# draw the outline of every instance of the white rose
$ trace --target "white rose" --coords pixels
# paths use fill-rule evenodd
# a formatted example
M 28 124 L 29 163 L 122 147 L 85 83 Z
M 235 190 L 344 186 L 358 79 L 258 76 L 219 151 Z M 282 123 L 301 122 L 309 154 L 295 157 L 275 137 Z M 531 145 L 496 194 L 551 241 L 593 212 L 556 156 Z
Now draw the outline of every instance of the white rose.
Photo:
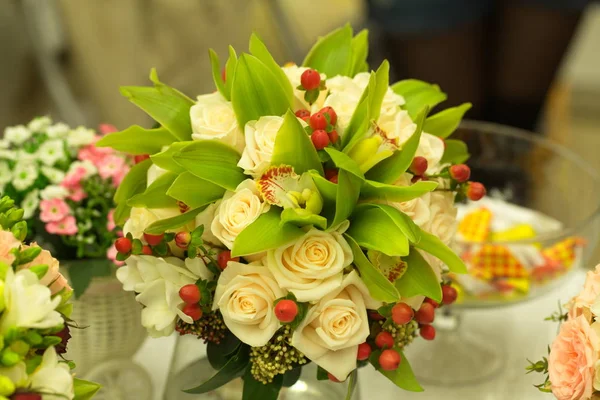
M 395 93 L 389 86 L 383 99 L 382 106 L 382 113 L 393 112 L 397 110 L 398 106 L 405 104 L 405 100 L 402 96 Z M 368 72 L 357 73 L 353 79 L 354 82 L 364 91 L 368 84 L 370 79 L 370 73 Z
M 214 93 L 198 96 L 196 104 L 191 107 L 190 111 L 190 115 L 193 132 L 192 139 L 197 140 L 217 140 L 233 147 L 242 152 L 245 146 L 243 132 L 239 129 L 236 117 L 231 103 L 224 98 L 218 91 Z
M 13 177 L 12 184 L 18 191 L 23 191 L 30 187 L 34 183 L 38 176 L 38 171 L 35 164 L 29 162 L 23 161 L 25 162 L 18 162 L 14 169 L 13 173 Z
M 133 207 L 131 210 L 129 218 L 122 228 L 125 235 L 131 233 L 133 237 L 143 240 L 143 234 L 145 229 L 151 224 L 156 221 L 176 216 L 182 214 L 178 208 L 172 208 L 152 209 Z
M 337 117 L 337 130 L 340 135 L 343 135 L 350 122 L 352 116 L 357 106 L 362 95 L 363 91 L 352 79 L 344 76 L 337 76 L 327 81 L 327 86 L 330 93 L 323 105 L 331 107 L 335 110 Z
M 58 169 L 46 166 L 41 166 L 41 170 L 43 175 L 50 180 L 50 182 L 54 184 L 58 184 L 62 182 L 64 180 L 65 174 L 64 172 Z
M 67 363 L 59 360 L 54 347 L 50 347 L 45 350 L 41 363 L 30 378 L 30 383 L 32 387 L 43 394 L 43 400 L 62 400 L 66 399 L 70 400 L 74 398 L 74 387 L 73 376 Z
M 24 211 L 23 218 L 28 219 L 32 217 L 37 209 L 40 201 L 39 194 L 39 189 L 34 189 L 26 195 L 21 204 L 21 207 Z
M 32 134 L 26 127 L 22 125 L 11 127 L 7 127 L 4 131 L 4 139 L 16 145 L 20 145 L 30 138 Z
M 38 117 L 33 119 L 28 125 L 28 129 L 32 132 L 39 133 L 47 132 L 46 131 L 50 126 L 52 124 L 52 120 L 47 116 L 41 116 L 43 117 Z
M 398 108 L 396 111 L 382 113 L 377 122 L 378 127 L 384 131 L 386 137 L 390 140 L 392 140 L 397 147 L 401 147 L 412 136 L 416 130 L 417 126 L 410 117 L 407 111 Z
M 457 210 L 454 205 L 454 194 L 451 192 L 434 192 L 430 194 L 430 220 L 428 224 L 426 224 L 425 230 L 438 237 L 446 245 L 450 244 L 456 234 L 458 222 L 457 221 Z
M 70 128 L 67 124 L 60 122 L 59 122 L 47 128 L 46 133 L 47 134 L 49 138 L 62 138 L 66 136 L 70 132 Z
M 356 356 L 359 344 L 364 343 L 370 333 L 369 323 L 366 310 L 379 308 L 382 303 L 374 300 L 370 297 L 368 290 L 355 271 L 345 276 L 340 287 L 324 297 L 315 305 L 309 309 L 306 317 L 293 334 L 291 344 L 300 351 L 308 358 L 340 380 L 345 380 L 348 374 L 356 368 L 357 364 Z
M 196 227 L 203 225 L 204 229 L 202 237 L 203 241 L 207 242 L 213 245 L 218 247 L 222 245 L 221 241 L 213 234 L 211 229 L 211 225 L 215 217 L 217 211 L 220 204 L 220 200 L 207 206 L 202 212 L 197 215 L 195 219 L 195 223 Z
M 428 163 L 427 173 L 432 174 L 440 171 L 440 162 L 444 154 L 445 148 L 443 140 L 433 135 L 423 132 L 422 133 L 420 139 L 419 146 L 414 156 L 421 156 L 427 159 Z
M 244 128 L 246 145 L 241 158 L 237 165 L 241 168 L 243 168 L 245 173 L 254 177 L 260 177 L 265 170 L 269 167 L 273 152 L 276 136 L 283 123 L 284 119 L 278 116 L 263 116 L 257 121 L 249 121 Z
M 294 64 L 282 67 L 282 69 L 288 78 L 293 89 L 295 99 L 294 100 L 294 110 L 305 109 L 310 109 L 310 106 L 304 99 L 305 92 L 296 88 L 301 84 L 301 75 L 309 68 L 305 67 L 300 67 Z M 316 101 L 313 103 L 312 108 L 317 110 L 322 108 L 328 90 L 320 91 L 320 94 Z M 326 75 L 321 73 L 320 76 L 322 81 L 326 80 Z
M 231 249 L 236 238 L 244 229 L 258 218 L 263 213 L 269 211 L 269 205 L 262 201 L 254 181 L 249 179 L 239 184 L 235 192 L 227 192 L 220 203 L 216 212 L 210 228 L 212 232 L 227 248 Z
M 58 161 L 62 159 L 66 156 L 64 149 L 63 141 L 58 139 L 51 139 L 44 142 L 39 148 L 36 153 L 37 157 L 45 164 L 49 166 L 54 165 Z
M 227 267 L 220 275 L 214 297 L 213 310 L 219 309 L 228 328 L 238 339 L 251 346 L 258 347 L 266 344 L 281 325 L 274 313 L 274 300 L 286 296 L 286 291 L 279 287 L 269 269 L 265 266 L 249 264 L 243 264 L 236 262 L 229 262 Z
M 295 241 L 268 252 L 268 265 L 280 286 L 293 293 L 300 302 L 317 301 L 330 292 L 338 288 L 342 282 L 343 269 L 354 261 L 351 249 L 341 233 L 335 231 L 329 232 L 324 232 L 313 228 L 300 238 Z
M 48 200 L 57 198 L 62 199 L 66 198 L 69 194 L 69 191 L 65 188 L 61 186 L 55 185 L 49 185 L 43 189 L 40 193 L 40 197 L 44 200 Z
M 412 219 L 415 224 L 422 228 L 426 227 L 431 218 L 430 201 L 431 203 L 431 193 L 426 193 L 419 197 L 411 200 L 400 202 L 388 202 L 388 204 L 403 212 Z M 397 186 L 410 186 L 411 175 L 405 173 L 393 184 Z
M 77 148 L 91 144 L 96 136 L 95 131 L 82 126 L 80 126 L 75 129 L 69 132 L 67 138 L 67 143 L 70 147 Z

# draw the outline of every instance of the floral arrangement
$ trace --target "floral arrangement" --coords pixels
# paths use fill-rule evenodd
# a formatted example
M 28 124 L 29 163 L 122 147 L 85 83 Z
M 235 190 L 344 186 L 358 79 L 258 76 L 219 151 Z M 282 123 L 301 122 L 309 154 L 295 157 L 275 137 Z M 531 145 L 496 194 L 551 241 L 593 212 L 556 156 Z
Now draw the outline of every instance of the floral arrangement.
M 106 136 L 96 144 L 124 152 L 151 156 L 133 167 L 116 192 L 116 223 L 124 223 L 124 236 L 116 241 L 117 259 L 126 262 L 116 273 L 125 290 L 137 292 L 137 300 L 143 305 L 142 322 L 152 337 L 165 336 L 174 332 L 194 335 L 207 341 L 208 360 L 218 372 L 211 379 L 186 392 L 205 393 L 237 377 L 244 376 L 244 398 L 277 398 L 281 386 L 295 383 L 302 365 L 312 361 L 319 366 L 319 378 L 341 381 L 355 379 L 357 367 L 370 363 L 400 388 L 422 391 L 402 351 L 419 333 L 423 338 L 433 340 L 435 308 L 456 300 L 456 290 L 444 282 L 442 271 L 466 272 L 463 262 L 447 247 L 456 229 L 455 199 L 480 199 L 486 192 L 481 183 L 469 182 L 470 170 L 463 162 L 469 157 L 464 143 L 446 138 L 456 129 L 469 103 L 428 116 L 429 110 L 447 97 L 437 86 L 411 79 L 389 86 L 387 60 L 375 71 L 367 72 L 367 31 L 354 35 L 348 25 L 318 40 L 301 66 L 277 64 L 257 35 L 250 38 L 250 54 L 237 55 L 232 47 L 222 75 L 217 54 L 210 52 L 217 92 L 198 96 L 196 102 L 160 81 L 153 70 L 150 76 L 154 87 L 122 87 L 121 92 L 160 124 L 152 130 L 136 126 Z
M 113 221 L 113 197 L 116 189 L 129 169 L 129 162 L 126 157 L 110 149 L 99 149 L 94 144 L 105 134 L 117 130 L 109 125 L 100 125 L 100 134 L 83 127 L 72 129 L 64 123 L 53 124 L 49 117 L 41 117 L 33 120 L 26 126 L 21 125 L 5 128 L 4 139 L 0 141 L 0 191 L 14 199 L 24 210 L 24 217 L 29 226 L 30 238 L 35 237 L 49 246 L 63 260 L 87 258 L 106 258 L 115 259 L 116 253 L 112 245 L 118 234 Z M 71 278 L 77 298 L 85 289 L 93 276 L 108 275 L 111 271 L 108 263 L 96 263 L 93 268 L 72 268 Z
M 23 243 L 27 232 L 27 224 L 21 220 L 25 210 L 14 207 L 14 200 L 6 196 L 0 199 L 0 400 L 45 400 L 68 399 L 84 400 L 89 399 L 98 391 L 99 385 L 74 378 L 70 370 L 75 364 L 61 359 L 66 350 L 70 335 L 72 303 L 68 303 L 73 291 L 59 271 L 59 263 L 51 254 L 34 243 L 28 245 Z
M 551 392 L 558 400 L 587 400 L 600 398 L 600 322 L 600 264 L 592 271 L 588 271 L 584 285 L 583 290 L 566 305 L 566 312 L 560 306 L 559 311 L 546 319 L 561 323 L 559 332 L 549 349 L 549 356 L 535 363 L 531 362 L 528 368 L 528 372 L 540 372 L 547 376 L 545 381 L 535 387 L 544 392 Z

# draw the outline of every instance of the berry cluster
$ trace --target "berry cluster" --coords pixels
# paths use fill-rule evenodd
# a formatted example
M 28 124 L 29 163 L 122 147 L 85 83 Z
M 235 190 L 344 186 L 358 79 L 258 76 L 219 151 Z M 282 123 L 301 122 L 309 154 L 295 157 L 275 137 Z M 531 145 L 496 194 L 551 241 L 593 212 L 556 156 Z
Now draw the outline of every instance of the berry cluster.
M 339 135 L 335 127 L 337 122 L 337 115 L 332 107 L 325 107 L 312 115 L 308 110 L 303 109 L 296 111 L 295 115 L 309 124 L 308 125 L 307 130 L 310 135 L 312 143 L 317 150 L 322 150 L 331 144 L 334 145 L 338 143 Z
M 227 328 L 219 311 L 211 311 L 203 313 L 202 317 L 192 324 L 189 324 L 180 319 L 177 320 L 176 327 L 176 331 L 180 333 L 180 335 L 191 334 L 204 340 L 204 343 L 213 342 L 211 343 L 219 344 L 224 338 L 227 331 Z

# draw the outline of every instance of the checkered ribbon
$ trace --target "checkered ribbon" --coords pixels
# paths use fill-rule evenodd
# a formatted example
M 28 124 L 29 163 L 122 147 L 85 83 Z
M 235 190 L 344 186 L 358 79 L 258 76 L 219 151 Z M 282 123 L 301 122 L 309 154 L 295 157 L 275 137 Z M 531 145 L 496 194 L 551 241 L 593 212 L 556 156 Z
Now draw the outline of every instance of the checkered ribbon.
M 481 208 L 466 215 L 459 224 L 458 231 L 464 238 L 466 240 L 473 242 L 483 242 L 489 236 L 492 216 L 492 212 L 485 208 Z
M 510 249 L 502 245 L 484 244 L 478 251 L 474 252 L 471 258 L 471 275 L 486 281 L 498 278 L 527 278 L 528 272 L 515 256 L 511 253 Z
M 582 238 L 575 237 L 571 237 L 557 243 L 550 247 L 542 250 L 542 254 L 551 260 L 556 261 L 565 268 L 570 268 L 574 263 L 576 256 L 576 250 L 581 247 L 584 246 L 585 242 Z

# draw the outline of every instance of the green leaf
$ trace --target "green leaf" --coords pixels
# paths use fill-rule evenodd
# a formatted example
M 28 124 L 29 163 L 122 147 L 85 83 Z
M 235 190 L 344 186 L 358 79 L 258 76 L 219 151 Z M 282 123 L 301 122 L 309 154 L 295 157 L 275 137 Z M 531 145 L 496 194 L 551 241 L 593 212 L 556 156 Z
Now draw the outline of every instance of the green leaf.
M 68 267 L 68 272 L 69 280 L 73 289 L 75 298 L 77 299 L 83 294 L 90 284 L 93 277 L 97 277 L 110 276 L 112 272 L 112 263 L 106 259 L 90 259 L 83 263 L 79 262 L 63 261 L 64 266 Z
M 396 385 L 398 387 L 405 390 L 415 392 L 422 392 L 423 389 L 418 382 L 407 359 L 402 351 L 398 348 L 394 346 L 394 350 L 398 351 L 401 357 L 401 362 L 398 368 L 393 371 L 386 371 L 381 368 L 378 360 L 382 350 L 374 350 L 369 358 L 370 363 L 383 375 Z
M 147 159 L 142 162 L 137 164 L 132 167 L 119 186 L 114 196 L 114 200 L 117 205 L 114 215 L 114 220 L 117 225 L 122 225 L 129 216 L 131 208 L 132 207 L 127 205 L 127 200 L 137 194 L 145 191 L 147 184 L 147 171 L 152 164 L 151 160 Z
M 231 98 L 231 94 L 233 83 L 234 78 L 238 59 L 235 50 L 232 46 L 229 46 L 229 58 L 225 66 L 226 72 L 225 91 L 227 94 L 227 99 L 230 100 Z
M 74 392 L 74 400 L 89 400 L 98 392 L 101 387 L 98 383 L 91 382 L 77 378 L 73 378 Z
M 191 389 L 183 390 L 185 393 L 192 394 L 200 394 L 209 392 L 222 386 L 234 379 L 242 376 L 249 363 L 249 350 L 248 346 L 243 345 L 238 348 L 238 350 L 218 372 L 211 378 L 200 385 Z
M 409 254 L 409 243 L 407 238 L 389 215 L 381 209 L 376 207 L 361 207 L 352 215 L 350 227 L 347 233 L 362 247 L 380 251 L 385 254 L 391 256 L 404 256 Z
M 175 142 L 162 152 L 155 154 L 150 157 L 153 163 L 160 168 L 173 172 L 177 173 L 181 173 L 185 171 L 182 167 L 173 160 L 173 155 L 177 153 L 182 149 L 192 143 L 192 141 L 187 141 L 183 142 Z
M 302 370 L 302 368 L 303 367 L 299 366 L 292 369 L 293 370 L 288 370 L 283 376 L 283 382 L 282 386 L 285 387 L 290 387 L 294 385 L 298 380 L 300 377 Z
M 170 230 L 175 230 L 185 225 L 192 220 L 201 212 L 206 208 L 204 207 L 199 207 L 194 209 L 190 210 L 185 213 L 172 217 L 156 221 L 151 224 L 146 228 L 144 232 L 149 234 L 153 234 L 155 235 L 164 233 Z
M 392 202 L 405 202 L 419 197 L 434 190 L 438 185 L 438 183 L 433 181 L 423 181 L 421 180 L 409 186 L 402 186 L 390 185 L 370 180 L 366 180 L 361 190 L 361 199 L 368 199 Z
M 357 383 L 357 368 L 350 373 L 348 382 L 348 386 L 346 395 L 345 400 L 351 400 L 354 393 L 356 389 Z
M 221 70 L 220 61 L 217 53 L 213 49 L 209 49 L 209 55 L 211 66 L 213 80 L 215 84 L 216 88 L 219 92 L 224 97 L 228 100 L 230 100 L 230 92 L 225 91 L 225 84 L 223 81 L 221 74 Z
M 434 256 L 445 263 L 449 270 L 455 273 L 467 273 L 467 269 L 464 263 L 458 255 L 456 254 L 437 237 L 425 231 L 421 230 L 421 240 L 417 243 L 414 244 L 414 246 Z
M 127 86 L 120 89 L 123 96 L 143 110 L 181 141 L 190 140 L 192 132 L 189 110 L 194 103 L 192 100 L 180 92 L 160 82 L 155 69 L 151 69 L 150 80 L 154 83 L 154 87 L 141 87 Z
M 290 165 L 294 167 L 294 171 L 299 175 L 313 169 L 323 174 L 323 168 L 316 150 L 309 137 L 304 130 L 300 122 L 290 108 L 285 115 L 283 124 L 276 135 L 271 163 L 272 166 L 285 165 Z
M 274 75 L 266 65 L 257 58 L 248 54 L 242 54 L 238 60 L 235 74 L 232 86 L 231 101 L 240 127 L 244 127 L 248 121 L 257 120 L 262 116 L 281 116 L 291 107 L 291 103 L 284 89 L 279 84 L 278 78 Z
M 203 179 L 197 177 L 188 171 L 181 173 L 168 189 L 166 193 L 169 196 L 179 201 L 181 201 L 191 208 L 195 208 L 200 207 L 218 200 L 222 198 L 226 190 L 222 187 Z
M 263 214 L 255 221 L 243 230 L 237 237 L 234 242 L 232 252 L 232 257 L 251 255 L 282 246 L 283 245 L 299 238 L 305 234 L 303 230 L 291 224 L 280 225 L 280 211 L 276 207 L 272 207 L 269 211 Z
M 238 349 L 241 345 L 241 341 L 236 336 L 229 332 L 225 336 L 218 345 L 214 342 L 208 342 L 206 351 L 207 353 L 207 358 L 213 369 L 218 370 L 224 367 L 224 366 L 232 355 L 236 353 Z
M 405 142 L 401 150 L 396 152 L 390 157 L 379 163 L 369 170 L 366 175 L 368 179 L 383 183 L 391 184 L 398 180 L 407 170 L 411 164 L 419 145 L 423 124 L 428 111 L 427 106 L 420 111 L 415 120 L 417 126 L 415 131 L 411 137 Z
M 465 113 L 472 107 L 472 103 L 464 103 L 459 106 L 449 108 L 427 118 L 425 122 L 423 130 L 428 133 L 432 134 L 441 138 L 446 138 L 452 134 L 458 127 Z
M 352 174 L 362 180 L 364 180 L 364 175 L 360 169 L 359 165 L 351 158 L 347 155 L 337 150 L 332 147 L 327 147 L 324 149 L 331 158 L 331 159 L 337 167 L 351 173 Z
M 210 140 L 193 141 L 173 155 L 173 160 L 186 170 L 194 175 L 227 189 L 234 191 L 239 184 L 246 179 L 242 169 L 237 166 L 240 156 L 236 150 L 229 146 L 219 142 Z
M 173 136 L 166 128 L 146 129 L 138 125 L 134 125 L 122 131 L 111 133 L 105 136 L 94 145 L 97 147 L 109 147 L 119 151 L 131 154 L 155 154 L 161 152 L 163 147 L 169 145 L 178 140 L 175 136 Z
M 396 225 L 408 239 L 409 241 L 414 243 L 420 241 L 420 229 L 405 213 L 391 206 L 382 204 L 362 204 L 357 207 L 357 213 L 368 208 L 378 208 L 385 212 L 388 216 Z
M 116 205 L 113 217 L 114 220 L 116 225 L 121 226 L 125 223 L 128 218 L 129 218 L 131 210 L 132 207 L 128 206 L 126 202 L 124 202 Z
M 248 367 L 244 376 L 244 380 L 242 400 L 277 400 L 281 388 L 283 383 L 283 375 L 279 374 L 275 375 L 271 383 L 265 384 L 254 379 L 250 369 Z
M 446 148 L 443 156 L 440 162 L 442 164 L 446 163 L 457 164 L 463 163 L 469 159 L 470 155 L 467 146 L 463 141 L 452 139 L 445 140 Z
M 127 201 L 128 205 L 133 207 L 154 208 L 168 208 L 177 207 L 177 200 L 167 195 L 167 191 L 171 186 L 177 177 L 178 175 L 172 172 L 165 172 L 149 185 L 145 191 L 134 196 Z
M 323 37 L 319 38 L 316 43 L 309 52 L 303 62 L 304 66 L 312 68 L 324 74 L 328 77 L 333 77 L 337 75 L 350 75 L 353 66 L 352 45 L 352 29 L 348 23 L 343 27 L 336 30 Z
M 289 104 L 293 104 L 293 89 L 291 84 L 285 73 L 270 53 L 265 45 L 255 33 L 252 33 L 250 40 L 249 47 L 250 53 L 261 61 L 274 75 L 279 82 L 279 86 L 283 89 L 287 96 Z
M 408 256 L 403 259 L 408 265 L 404 273 L 399 279 L 395 281 L 395 286 L 402 297 L 405 298 L 421 295 L 428 297 L 438 302 L 441 302 L 442 296 L 441 286 L 438 278 L 435 274 L 431 267 L 417 250 L 413 248 Z
M 427 82 L 415 79 L 405 79 L 407 80 L 402 80 L 392 85 L 391 88 L 394 92 L 404 97 L 406 100 L 424 91 L 428 91 L 435 90 L 439 91 L 440 89 L 438 85 L 434 85 Z
M 357 203 L 359 197 L 362 180 L 351 173 L 343 169 L 340 169 L 338 175 L 338 180 L 336 196 L 335 214 L 333 220 L 329 226 L 334 228 L 347 219 L 352 213 Z
M 401 107 L 409 113 L 410 117 L 414 119 L 423 107 L 427 106 L 430 110 L 447 98 L 446 94 L 441 91 L 438 85 L 433 85 L 419 80 L 409 79 L 410 80 L 401 81 L 391 86 L 392 90 L 396 93 L 403 96 L 405 100 L 405 104 Z
M 353 37 L 351 42 L 352 54 L 352 64 L 350 76 L 352 77 L 361 72 L 365 72 L 367 67 L 368 45 L 368 32 L 365 28 L 358 33 L 358 34 Z
M 288 223 L 301 227 L 311 225 L 323 230 L 327 228 L 327 220 L 325 217 L 315 214 L 303 209 L 299 209 L 287 208 L 282 211 L 281 216 L 281 220 L 280 225 Z
M 326 203 L 331 203 L 335 204 L 337 193 L 337 185 L 330 181 L 326 179 L 315 170 L 311 170 L 310 173 L 316 186 L 320 193 Z
M 354 257 L 354 265 L 358 268 L 362 280 L 367 287 L 371 296 L 376 300 L 389 303 L 400 301 L 400 296 L 397 289 L 395 287 L 378 269 L 373 266 L 354 239 L 348 235 L 344 235 L 352 250 Z

